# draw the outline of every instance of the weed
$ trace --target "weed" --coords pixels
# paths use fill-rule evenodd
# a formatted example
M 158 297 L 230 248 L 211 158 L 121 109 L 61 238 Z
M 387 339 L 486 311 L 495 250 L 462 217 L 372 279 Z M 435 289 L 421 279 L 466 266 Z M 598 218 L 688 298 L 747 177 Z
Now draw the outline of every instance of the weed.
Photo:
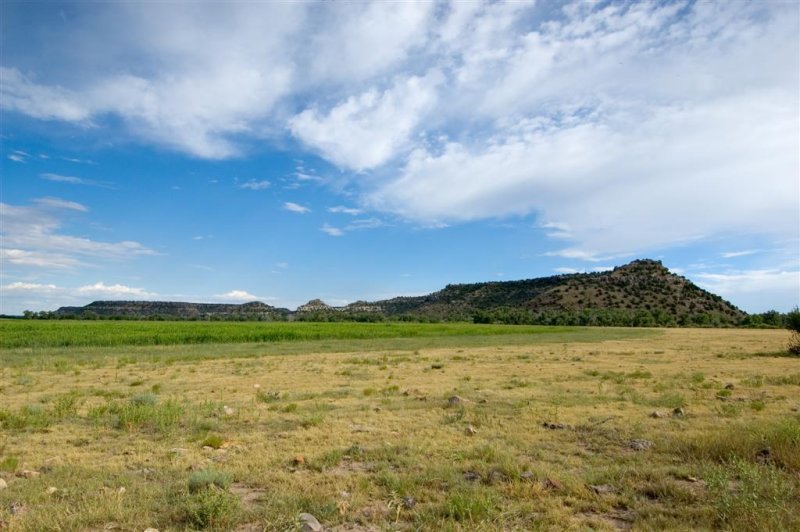
M 229 530 L 236 520 L 241 512 L 241 504 L 238 497 L 224 490 L 214 487 L 191 493 L 184 497 L 181 506 L 182 520 L 193 527 L 203 530 Z
M 220 449 L 225 441 L 220 435 L 216 434 L 210 434 L 202 441 L 201 445 L 204 447 L 210 447 L 214 449 Z
M 3 471 L 12 473 L 16 471 L 19 464 L 19 458 L 15 456 L 7 456 L 0 461 L 0 471 Z

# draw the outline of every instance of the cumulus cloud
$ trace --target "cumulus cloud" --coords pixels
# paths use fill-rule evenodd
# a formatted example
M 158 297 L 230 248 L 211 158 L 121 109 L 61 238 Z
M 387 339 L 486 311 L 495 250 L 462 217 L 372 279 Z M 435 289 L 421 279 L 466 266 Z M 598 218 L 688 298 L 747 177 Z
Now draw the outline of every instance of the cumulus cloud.
M 94 297 L 101 296 L 115 299 L 120 298 L 151 298 L 158 295 L 147 291 L 141 288 L 131 287 L 120 284 L 107 285 L 101 281 L 94 284 L 82 286 L 75 290 L 77 295 Z
M 223 294 L 220 294 L 213 296 L 216 299 L 226 301 L 234 301 L 238 302 L 245 301 L 253 301 L 261 299 L 258 296 L 251 294 L 244 290 L 235 289 Z
M 436 94 L 435 89 L 441 78 L 437 71 L 422 78 L 414 76 L 398 81 L 390 88 L 382 92 L 372 89 L 341 102 L 324 114 L 315 109 L 308 109 L 291 119 L 289 123 L 292 132 L 305 143 L 338 165 L 355 170 L 363 170 L 382 165 L 393 158 L 408 142 L 410 136 L 426 112 L 430 110 L 435 102 Z
M 487 2 L 397 3 L 378 1 L 358 4 L 256 3 L 136 6 L 118 3 L 63 30 L 62 39 L 75 45 L 56 49 L 51 60 L 67 65 L 49 76 L 6 53 L 0 106 L 39 119 L 71 122 L 101 132 L 111 117 L 136 139 L 200 157 L 217 159 L 237 156 L 258 143 L 296 141 L 344 171 L 341 179 L 356 182 L 359 203 L 375 211 L 393 214 L 427 227 L 513 216 L 534 217 L 544 234 L 555 240 L 551 255 L 597 261 L 744 232 L 775 238 L 798 237 L 800 156 L 798 152 L 798 21 L 796 5 L 777 2 L 569 2 L 563 5 L 529 2 Z M 110 31 L 126 20 L 124 36 Z M 295 182 L 313 174 L 298 170 Z M 346 228 L 328 226 L 340 236 Z

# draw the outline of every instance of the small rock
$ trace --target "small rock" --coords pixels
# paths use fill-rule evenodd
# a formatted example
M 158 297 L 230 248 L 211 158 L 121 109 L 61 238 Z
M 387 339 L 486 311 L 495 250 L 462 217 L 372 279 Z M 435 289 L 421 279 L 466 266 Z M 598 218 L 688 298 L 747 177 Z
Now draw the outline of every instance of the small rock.
M 205 452 L 212 452 L 216 449 L 214 447 L 205 445 L 207 446 L 203 446 L 202 449 Z
M 232 408 L 226 405 L 223 406 L 223 411 L 226 416 L 232 416 L 235 412 L 236 411 Z
M 468 471 L 463 474 L 465 480 L 470 481 L 470 482 L 480 480 L 480 475 L 477 473 L 473 471 Z
M 408 496 L 404 496 L 401 501 L 404 508 L 408 509 L 412 509 L 415 507 L 416 503 L 415 499 L 412 497 Z
M 699 482 L 699 479 L 695 477 L 691 476 L 688 476 L 685 478 L 688 482 L 695 483 Z
M 58 490 L 59 489 L 53 486 L 51 486 L 46 489 L 46 494 L 50 495 L 55 494 Z
M 126 492 L 126 488 L 124 487 L 120 487 L 117 491 L 118 494 L 121 495 L 125 493 Z
M 648 440 L 640 439 L 634 439 L 629 442 L 629 447 L 636 451 L 641 451 L 649 449 L 653 446 L 653 442 Z
M 7 488 L 8 486 L 5 480 L 1 478 L 0 479 L 0 490 L 3 490 Z
M 685 411 L 682 407 L 678 407 L 674 409 L 673 408 L 672 414 L 677 417 L 681 417 L 685 416 Z
M 490 484 L 503 483 L 508 481 L 509 479 L 507 475 L 504 472 L 497 469 L 490 470 L 488 477 L 488 483 Z
M 529 471 L 524 471 L 524 472 L 520 474 L 520 478 L 524 480 L 533 480 L 535 476 L 533 472 Z
M 617 489 L 612 486 L 605 484 L 601 485 L 589 485 L 589 488 L 593 490 L 597 494 L 601 495 L 606 494 L 611 494 L 616 493 Z
M 448 402 L 449 406 L 458 406 L 466 404 L 467 400 L 457 395 L 455 395 L 448 398 Z
M 188 449 L 183 448 L 175 447 L 177 448 L 172 448 L 167 451 L 171 454 L 176 455 L 182 455 L 186 453 Z
M 159 530 L 155 528 L 150 527 L 146 529 L 142 532 L 159 532 Z
M 661 418 L 665 417 L 665 414 L 663 412 L 659 411 L 653 411 L 650 415 L 651 418 Z
M 298 518 L 301 524 L 301 530 L 304 532 L 322 532 L 323 528 L 319 522 L 313 515 L 306 513 L 301 513 Z
M 725 386 L 725 389 L 730 390 L 734 389 L 735 388 L 734 384 L 730 383 Z
M 473 436 L 477 434 L 477 430 L 471 425 L 468 425 L 465 430 L 465 434 L 469 436 Z
M 296 454 L 292 460 L 292 464 L 295 466 L 299 466 L 304 465 L 306 461 L 303 455 L 297 455 Z
M 259 384 L 254 384 L 253 387 L 257 390 L 261 388 L 261 385 Z
M 41 475 L 39 472 L 30 470 L 23 470 L 16 473 L 17 476 L 23 478 L 30 479 L 38 477 Z
M 566 428 L 566 425 L 561 423 L 555 423 L 545 422 L 541 425 L 545 428 L 552 430 L 561 430 Z

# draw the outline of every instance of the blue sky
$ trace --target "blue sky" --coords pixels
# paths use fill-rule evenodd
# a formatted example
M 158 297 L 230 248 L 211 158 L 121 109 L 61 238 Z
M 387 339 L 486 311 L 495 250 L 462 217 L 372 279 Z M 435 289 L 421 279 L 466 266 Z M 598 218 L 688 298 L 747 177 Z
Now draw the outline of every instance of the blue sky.
M 145 299 L 242 302 L 256 299 L 291 309 L 317 296 L 332 304 L 427 293 L 451 283 L 525 278 L 609 268 L 642 257 L 661 259 L 666 266 L 750 312 L 792 309 L 800 300 L 800 8 L 796 2 L 677 2 L 173 3 L 3 2 L 0 35 L 1 188 L 0 313 L 50 309 L 102 299 Z

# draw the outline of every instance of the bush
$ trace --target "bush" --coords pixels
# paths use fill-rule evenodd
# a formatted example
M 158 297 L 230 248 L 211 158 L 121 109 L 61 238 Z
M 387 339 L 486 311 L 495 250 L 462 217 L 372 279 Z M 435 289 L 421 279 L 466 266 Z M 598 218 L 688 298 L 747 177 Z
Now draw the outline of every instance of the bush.
M 213 486 L 188 495 L 183 502 L 182 506 L 183 520 L 195 528 L 202 530 L 230 530 L 241 510 L 240 501 L 236 496 L 222 489 Z
M 786 315 L 786 328 L 790 331 L 791 335 L 788 348 L 789 352 L 794 355 L 800 356 L 800 309 L 796 307 Z

